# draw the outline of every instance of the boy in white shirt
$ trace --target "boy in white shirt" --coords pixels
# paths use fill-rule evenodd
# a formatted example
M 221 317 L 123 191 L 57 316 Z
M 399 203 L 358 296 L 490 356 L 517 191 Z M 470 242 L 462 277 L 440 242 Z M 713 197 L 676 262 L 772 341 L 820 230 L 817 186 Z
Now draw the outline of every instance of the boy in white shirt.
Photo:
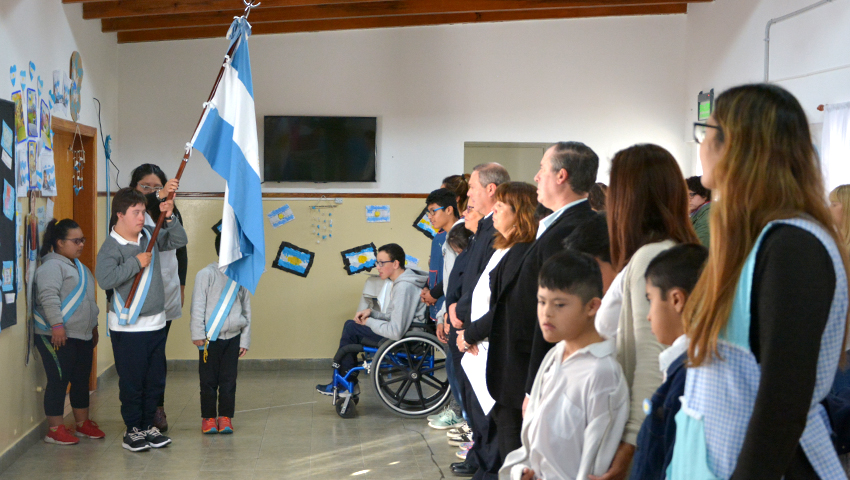
M 535 378 L 522 427 L 522 447 L 510 453 L 499 473 L 499 479 L 528 480 L 587 479 L 589 475 L 602 475 L 609 469 L 629 415 L 629 392 L 621 368 L 617 362 L 615 341 L 603 338 L 596 330 L 594 322 L 602 294 L 602 279 L 599 265 L 591 256 L 566 250 L 553 256 L 542 267 L 539 276 L 538 305 L 538 319 L 544 338 L 549 342 L 558 342 L 545 357 Z

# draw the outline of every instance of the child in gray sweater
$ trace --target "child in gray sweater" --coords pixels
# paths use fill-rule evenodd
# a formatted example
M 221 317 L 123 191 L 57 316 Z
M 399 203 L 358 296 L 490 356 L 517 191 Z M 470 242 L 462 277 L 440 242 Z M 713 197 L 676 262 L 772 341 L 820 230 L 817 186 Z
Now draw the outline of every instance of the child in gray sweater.
M 202 425 L 203 434 L 233 433 L 232 418 L 235 412 L 235 398 L 238 358 L 246 354 L 250 345 L 250 297 L 249 292 L 224 274 L 218 263 L 212 263 L 197 273 L 192 298 L 190 329 L 192 341 L 199 349 L 199 367 Z M 215 240 L 216 255 L 220 252 L 220 238 L 219 234 Z
M 165 327 L 164 288 L 158 255 L 160 251 L 173 250 L 187 244 L 186 232 L 173 215 L 173 203 L 168 199 L 159 206 L 166 219 L 151 253 L 146 252 L 154 228 L 144 226 L 146 200 L 143 194 L 133 189 L 125 188 L 117 192 L 112 204 L 111 232 L 98 253 L 95 275 L 102 289 L 114 289 L 108 303 L 108 321 L 116 369 L 119 376 L 119 395 L 121 402 L 121 413 L 127 429 L 123 439 L 123 447 L 133 452 L 163 447 L 171 443 L 171 439 L 163 435 L 153 424 L 158 401 L 164 391 L 166 370 L 165 347 L 166 338 Z M 142 271 L 141 281 L 129 309 L 124 308 L 136 274 Z

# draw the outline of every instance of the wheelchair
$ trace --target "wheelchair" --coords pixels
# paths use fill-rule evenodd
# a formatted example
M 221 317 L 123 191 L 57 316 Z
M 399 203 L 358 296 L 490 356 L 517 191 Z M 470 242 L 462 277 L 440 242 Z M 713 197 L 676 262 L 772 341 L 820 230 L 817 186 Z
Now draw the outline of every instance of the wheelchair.
M 359 402 L 360 389 L 354 378 L 362 371 L 371 376 L 373 390 L 384 407 L 395 414 L 405 418 L 420 418 L 437 412 L 449 401 L 451 393 L 446 371 L 447 351 L 433 332 L 434 325 L 414 322 L 408 332 L 399 340 L 384 339 L 380 344 L 365 342 L 361 344 L 347 345 L 339 349 L 334 357 L 332 385 L 333 391 L 333 403 L 339 416 L 347 419 L 355 417 L 355 407 Z M 363 362 L 343 375 L 338 372 L 339 363 L 345 354 L 359 355 L 363 353 Z

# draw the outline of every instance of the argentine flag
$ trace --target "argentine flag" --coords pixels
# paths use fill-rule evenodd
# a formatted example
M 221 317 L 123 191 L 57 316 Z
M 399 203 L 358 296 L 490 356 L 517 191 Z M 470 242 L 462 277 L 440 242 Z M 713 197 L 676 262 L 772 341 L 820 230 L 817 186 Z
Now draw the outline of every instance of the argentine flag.
M 249 52 L 247 38 L 250 34 L 250 26 L 244 17 L 234 19 L 227 36 L 235 46 L 231 58 L 226 58 L 223 73 L 212 100 L 206 105 L 200 124 L 191 142 L 192 146 L 204 155 L 212 167 L 226 182 L 221 228 L 221 238 L 219 264 L 226 267 L 225 274 L 253 294 L 265 267 L 264 225 L 258 153 L 258 145 Z

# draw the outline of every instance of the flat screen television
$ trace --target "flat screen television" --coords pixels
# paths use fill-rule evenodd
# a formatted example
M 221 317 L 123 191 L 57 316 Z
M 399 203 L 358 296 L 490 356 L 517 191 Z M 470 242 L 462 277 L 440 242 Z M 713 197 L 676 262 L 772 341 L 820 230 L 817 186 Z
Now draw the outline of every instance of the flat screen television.
M 376 141 L 377 117 L 269 116 L 264 116 L 264 181 L 269 182 L 376 182 Z

